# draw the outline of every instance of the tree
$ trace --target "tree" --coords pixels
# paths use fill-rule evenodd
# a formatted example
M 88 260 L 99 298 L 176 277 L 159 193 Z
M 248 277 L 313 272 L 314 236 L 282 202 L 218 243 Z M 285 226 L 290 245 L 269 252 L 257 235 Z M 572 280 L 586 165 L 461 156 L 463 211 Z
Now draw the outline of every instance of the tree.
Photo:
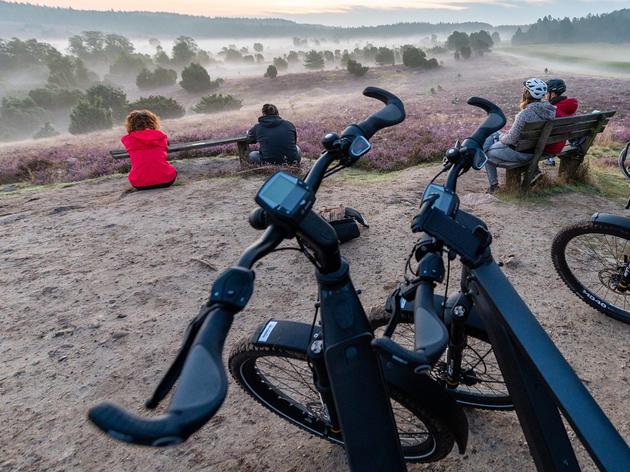
M 411 46 L 405 46 L 403 49 L 402 61 L 405 66 L 415 68 L 426 66 L 427 62 L 426 55 L 423 51 L 418 48 Z
M 472 49 L 468 46 L 464 46 L 466 47 L 461 48 L 460 52 L 462 58 L 467 60 L 468 58 L 469 60 L 472 55 Z
M 84 93 L 80 90 L 76 89 L 68 89 L 48 86 L 48 87 L 30 90 L 28 94 L 39 107 L 53 111 L 71 108 L 82 98 L 84 97 Z
M 288 69 L 288 62 L 284 59 L 280 57 L 277 57 L 273 59 L 273 64 L 275 68 L 279 71 L 284 71 Z
M 481 55 L 486 52 L 490 51 L 494 43 L 492 38 L 490 34 L 486 31 L 482 30 L 482 31 L 475 33 L 471 33 L 469 39 L 471 49 L 478 54 Z
M 493 32 L 491 36 L 492 40 L 495 45 L 501 43 L 501 37 L 499 33 L 495 31 L 496 32 Z
M 456 51 L 461 51 L 462 48 L 469 46 L 470 41 L 468 36 L 465 32 L 454 31 L 447 39 L 446 45 L 448 49 Z
M 334 54 L 332 51 L 326 50 L 323 53 L 324 60 L 329 63 L 335 62 L 334 61 L 335 59 Z
M 195 57 L 199 51 L 199 48 L 196 42 L 193 38 L 186 36 L 179 36 L 175 42 L 172 51 L 172 59 L 174 64 L 182 66 L 188 65 Z
M 277 77 L 278 73 L 278 72 L 277 68 L 273 65 L 269 65 L 264 75 L 265 78 L 275 79 Z
M 287 62 L 290 63 L 295 63 L 299 62 L 299 57 L 298 53 L 294 51 L 290 51 L 286 57 Z
M 365 75 L 369 68 L 366 66 L 364 66 L 358 62 L 351 59 L 349 59 L 347 65 L 347 69 L 349 73 L 357 77 L 360 77 Z
M 254 43 L 253 48 L 255 52 L 261 53 L 263 50 L 264 49 L 263 44 L 256 42 L 258 43 Z
M 158 66 L 153 72 L 145 68 L 139 74 L 136 79 L 136 84 L 139 89 L 150 89 L 173 85 L 177 82 L 177 71 L 170 69 L 166 69 Z
M 146 67 L 152 65 L 151 57 L 140 54 L 120 54 L 117 58 L 110 66 L 109 73 L 116 76 L 125 77 L 135 77 Z
M 125 92 L 120 88 L 118 88 L 110 85 L 100 84 L 89 88 L 86 92 L 86 100 L 91 103 L 110 110 L 110 118 L 112 117 L 117 120 L 121 120 L 125 117 L 127 110 L 127 97 Z
M 148 97 L 142 97 L 128 105 L 128 111 L 145 109 L 149 110 L 156 114 L 163 119 L 179 118 L 185 115 L 185 109 L 176 100 L 162 96 L 154 96 L 152 95 Z
M 242 106 L 242 101 L 230 95 L 214 94 L 212 95 L 202 97 L 199 103 L 192 107 L 192 110 L 196 113 L 213 113 L 230 110 L 239 110 Z
M 115 34 L 109 34 L 105 36 L 104 45 L 105 43 L 104 50 L 106 56 L 111 59 L 124 54 L 132 54 L 135 49 L 132 43 L 125 37 L 121 35 Z
M 375 55 L 375 62 L 379 65 L 383 66 L 384 65 L 395 65 L 395 55 L 393 50 L 386 47 L 379 47 Z
M 39 107 L 31 97 L 20 98 L 12 97 L 3 97 L 0 107 L 0 122 L 3 128 L 7 129 L 9 135 L 20 138 L 29 136 L 40 127 L 44 120 L 46 113 L 43 109 Z
M 234 47 L 223 47 L 222 51 L 218 54 L 224 58 L 225 62 L 232 62 L 234 63 L 243 61 L 243 54 Z
M 113 125 L 111 109 L 107 108 L 103 103 L 100 97 L 92 101 L 88 100 L 81 100 L 73 109 L 70 115 L 70 123 L 69 132 L 74 135 L 81 134 L 104 129 L 111 129 Z
M 206 69 L 197 63 L 192 63 L 182 70 L 180 84 L 187 92 L 194 93 L 203 92 L 218 88 L 223 81 L 221 78 L 212 81 Z
M 312 50 L 305 54 L 304 67 L 308 69 L 315 70 L 320 69 L 320 70 L 324 68 L 324 59 L 322 53 L 314 50 Z
M 50 122 L 46 122 L 43 127 L 42 127 L 33 135 L 33 139 L 39 139 L 57 136 L 60 134 L 52 125 Z
M 97 78 L 96 75 L 88 70 L 81 59 L 68 56 L 63 56 L 60 54 L 54 54 L 49 57 L 48 66 L 49 72 L 48 83 L 53 86 L 57 86 L 62 88 L 77 87 L 86 87 Z

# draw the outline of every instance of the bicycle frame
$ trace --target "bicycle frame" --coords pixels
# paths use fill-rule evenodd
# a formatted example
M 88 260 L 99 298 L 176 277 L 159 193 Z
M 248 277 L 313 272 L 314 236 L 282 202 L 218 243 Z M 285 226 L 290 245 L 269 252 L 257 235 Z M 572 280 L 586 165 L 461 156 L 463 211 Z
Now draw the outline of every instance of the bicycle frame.
M 498 362 L 511 395 L 532 456 L 539 470 L 581 470 L 560 416 L 560 410 L 598 467 L 609 472 L 626 470 L 630 461 L 630 449 L 590 394 L 495 262 L 491 262 L 470 270 L 471 278 L 467 283 L 486 327 Z

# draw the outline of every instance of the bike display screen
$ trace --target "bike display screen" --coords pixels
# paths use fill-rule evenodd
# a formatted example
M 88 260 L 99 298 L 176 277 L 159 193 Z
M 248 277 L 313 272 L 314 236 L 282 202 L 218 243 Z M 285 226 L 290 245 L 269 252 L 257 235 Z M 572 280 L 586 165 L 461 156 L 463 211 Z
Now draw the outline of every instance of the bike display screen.
M 312 207 L 315 197 L 312 191 L 308 188 L 306 184 L 299 179 L 283 172 L 278 172 L 268 179 L 259 191 L 256 197 L 256 202 L 269 212 L 285 218 L 298 218 L 302 216 Z
M 433 204 L 433 208 L 438 209 L 447 215 L 452 216 L 457 209 L 459 202 L 457 195 L 445 189 L 442 185 L 434 184 L 430 184 L 425 190 L 423 196 L 423 200 L 427 199 L 432 194 L 437 194 L 438 197 Z

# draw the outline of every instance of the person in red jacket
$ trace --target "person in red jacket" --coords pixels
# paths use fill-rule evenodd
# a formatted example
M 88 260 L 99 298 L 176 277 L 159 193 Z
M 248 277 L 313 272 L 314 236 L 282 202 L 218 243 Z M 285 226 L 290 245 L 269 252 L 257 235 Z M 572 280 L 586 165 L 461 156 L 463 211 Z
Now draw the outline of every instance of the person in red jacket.
M 564 94 L 567 88 L 565 82 L 561 79 L 552 79 L 547 82 L 548 92 L 547 98 L 550 103 L 556 107 L 556 118 L 574 116 L 578 108 L 578 100 L 574 98 L 567 98 Z M 548 145 L 545 149 L 545 153 L 549 155 L 554 156 L 562 152 L 566 142 L 562 141 Z M 554 157 L 551 157 L 545 160 L 545 164 L 551 166 L 555 165 L 555 161 Z
M 174 182 L 178 172 L 167 160 L 167 148 L 168 142 L 166 134 L 160 130 L 160 121 L 158 116 L 147 110 L 134 110 L 129 113 L 126 119 L 125 126 L 128 134 L 122 137 L 121 140 L 130 157 L 131 165 L 131 170 L 127 178 L 133 187 L 140 190 L 170 187 Z

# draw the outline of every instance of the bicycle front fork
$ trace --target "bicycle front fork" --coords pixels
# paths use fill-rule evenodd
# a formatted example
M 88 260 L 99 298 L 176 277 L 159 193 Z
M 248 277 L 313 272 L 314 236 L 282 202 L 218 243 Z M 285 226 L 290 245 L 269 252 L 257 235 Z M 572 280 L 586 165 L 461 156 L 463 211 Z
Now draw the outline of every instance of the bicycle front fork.
M 467 338 L 465 326 L 467 317 L 472 305 L 472 301 L 468 295 L 462 294 L 451 310 L 451 317 L 449 338 L 449 342 L 447 350 L 447 371 L 446 380 L 447 388 L 454 389 L 458 387 L 461 379 L 461 368 L 463 352 L 467 344 Z

